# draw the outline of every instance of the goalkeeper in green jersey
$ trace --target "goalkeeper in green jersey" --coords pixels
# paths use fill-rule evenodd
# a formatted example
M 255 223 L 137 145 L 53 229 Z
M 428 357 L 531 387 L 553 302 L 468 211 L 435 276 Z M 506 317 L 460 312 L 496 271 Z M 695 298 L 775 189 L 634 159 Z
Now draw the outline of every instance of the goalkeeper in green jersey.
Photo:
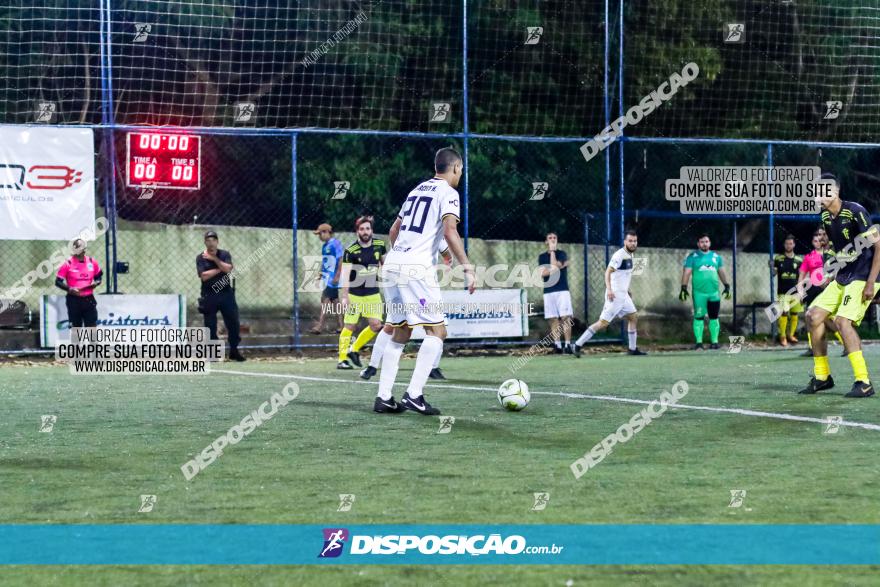
M 684 261 L 681 282 L 680 300 L 685 301 L 689 298 L 688 283 L 693 278 L 693 305 L 694 309 L 693 330 L 696 342 L 694 349 L 703 349 L 704 319 L 708 314 L 711 349 L 719 349 L 718 339 L 720 330 L 719 314 L 720 310 L 719 279 L 724 286 L 722 294 L 726 300 L 731 298 L 730 285 L 724 270 L 721 256 L 710 250 L 711 242 L 708 234 L 702 234 L 697 241 L 698 249 L 690 253 Z

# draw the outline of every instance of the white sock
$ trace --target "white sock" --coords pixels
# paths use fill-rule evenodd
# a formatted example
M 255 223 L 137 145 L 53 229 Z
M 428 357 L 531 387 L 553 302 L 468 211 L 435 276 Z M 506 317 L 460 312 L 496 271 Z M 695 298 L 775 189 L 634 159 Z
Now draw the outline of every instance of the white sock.
M 434 369 L 439 368 L 439 364 L 442 357 L 442 349 L 441 347 L 441 352 L 436 354 L 436 357 L 433 366 Z
M 399 366 L 399 362 L 405 345 L 389 339 L 381 361 L 383 367 L 380 372 L 378 397 L 387 402 L 392 396 L 392 389 L 395 381 Z
M 587 327 L 589 328 L 577 339 L 576 343 L 578 346 L 582 346 L 588 341 L 595 335 L 595 331 L 593 331 L 591 327 Z
M 424 386 L 427 381 L 429 373 L 437 358 L 442 354 L 443 344 L 443 340 L 435 336 L 426 336 L 423 341 L 417 356 L 415 368 L 407 391 L 410 397 L 415 398 L 422 396 Z
M 560 340 L 556 340 L 555 343 L 555 347 L 558 349 L 562 349 L 562 343 Z
M 377 369 L 380 367 L 382 361 L 382 357 L 387 344 L 391 339 L 392 335 L 386 333 L 383 328 L 379 333 L 375 339 L 369 363 L 369 365 Z
M 629 346 L 629 350 L 635 350 L 637 347 L 637 330 L 627 331 L 628 337 Z

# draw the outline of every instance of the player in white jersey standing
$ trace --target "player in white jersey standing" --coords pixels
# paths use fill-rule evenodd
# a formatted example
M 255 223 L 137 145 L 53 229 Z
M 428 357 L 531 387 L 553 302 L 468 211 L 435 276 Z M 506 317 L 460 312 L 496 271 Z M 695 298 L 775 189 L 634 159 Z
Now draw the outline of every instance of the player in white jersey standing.
M 604 330 L 616 318 L 624 318 L 627 322 L 628 346 L 628 355 L 647 355 L 637 348 L 637 311 L 630 294 L 629 290 L 633 269 L 633 259 L 632 254 L 637 250 L 638 240 L 636 232 L 632 229 L 625 232 L 624 246 L 613 254 L 605 271 L 605 302 L 599 320 L 590 326 L 577 340 L 573 348 L 573 354 L 577 357 L 581 357 L 581 349 L 595 334 Z
M 390 341 L 393 334 L 393 328 L 390 322 L 386 320 L 383 328 L 378 335 L 374 343 L 368 366 L 363 369 L 360 373 L 360 377 L 365 380 L 368 380 L 377 373 L 381 365 L 382 357 L 388 341 Z M 445 264 L 451 265 L 452 261 L 452 256 L 444 239 L 440 241 L 439 248 L 439 256 Z M 432 369 L 429 374 L 429 378 L 442 380 L 446 379 L 439 367 L 441 355 L 438 355 Z
M 453 148 L 442 148 L 435 155 L 435 177 L 418 185 L 410 192 L 389 232 L 389 241 L 393 244 L 381 271 L 387 315 L 386 319 L 394 328 L 394 332 L 383 353 L 378 395 L 374 403 L 374 411 L 378 413 L 398 413 L 408 409 L 424 415 L 438 415 L 441 411 L 425 402 L 423 389 L 437 358 L 442 352 L 446 332 L 441 295 L 434 263 L 441 238 L 445 239 L 452 253 L 463 268 L 469 292 L 473 293 L 475 286 L 474 274 L 457 231 L 460 214 L 459 193 L 455 190 L 463 172 L 463 159 Z M 409 339 L 415 326 L 423 326 L 426 334 L 419 350 L 410 384 L 400 403 L 395 401 L 392 392 L 404 346 Z

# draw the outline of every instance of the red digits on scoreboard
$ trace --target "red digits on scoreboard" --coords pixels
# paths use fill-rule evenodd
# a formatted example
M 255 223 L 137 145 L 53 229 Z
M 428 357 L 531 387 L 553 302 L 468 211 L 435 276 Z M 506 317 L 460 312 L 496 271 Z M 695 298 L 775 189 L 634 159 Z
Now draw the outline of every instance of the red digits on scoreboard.
M 200 157 L 200 137 L 173 133 L 145 133 L 129 133 L 129 160 L 127 166 L 128 183 L 129 187 L 150 186 L 173 189 L 198 189 L 200 185 L 199 161 Z
M 191 181 L 193 178 L 193 168 L 189 166 L 174 165 L 172 169 L 172 180 L 178 180 Z
M 160 150 L 163 137 L 167 137 L 167 150 L 172 151 L 187 151 L 189 148 L 189 137 L 185 135 L 171 135 L 149 134 L 140 134 L 138 141 L 139 148 L 143 150 L 151 150 L 155 151 Z
M 134 170 L 134 179 L 155 179 L 156 173 L 156 165 L 152 164 L 136 163 Z

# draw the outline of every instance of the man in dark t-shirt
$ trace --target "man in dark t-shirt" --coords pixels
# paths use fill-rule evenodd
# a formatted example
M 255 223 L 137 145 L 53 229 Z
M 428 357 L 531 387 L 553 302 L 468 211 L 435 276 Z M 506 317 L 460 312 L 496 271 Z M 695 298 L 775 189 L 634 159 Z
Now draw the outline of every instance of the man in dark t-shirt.
M 227 251 L 218 248 L 219 241 L 216 231 L 207 231 L 204 237 L 206 249 L 196 257 L 197 272 L 201 281 L 201 293 L 199 311 L 203 313 L 205 327 L 209 328 L 212 341 L 217 339 L 217 311 L 221 313 L 228 333 L 229 359 L 237 361 L 245 360 L 238 350 L 240 339 L 240 331 L 239 314 L 231 274 L 233 267 L 231 254 Z
M 555 346 L 555 352 L 572 354 L 571 339 L 571 328 L 573 320 L 573 309 L 567 279 L 567 268 L 569 264 L 566 253 L 557 249 L 558 241 L 557 235 L 551 232 L 547 234 L 545 241 L 547 247 L 547 251 L 539 255 L 538 262 L 541 267 L 544 286 L 543 295 L 545 319 L 549 319 L 551 326 L 551 333 Z M 564 347 L 560 337 L 560 329 L 564 336 Z

